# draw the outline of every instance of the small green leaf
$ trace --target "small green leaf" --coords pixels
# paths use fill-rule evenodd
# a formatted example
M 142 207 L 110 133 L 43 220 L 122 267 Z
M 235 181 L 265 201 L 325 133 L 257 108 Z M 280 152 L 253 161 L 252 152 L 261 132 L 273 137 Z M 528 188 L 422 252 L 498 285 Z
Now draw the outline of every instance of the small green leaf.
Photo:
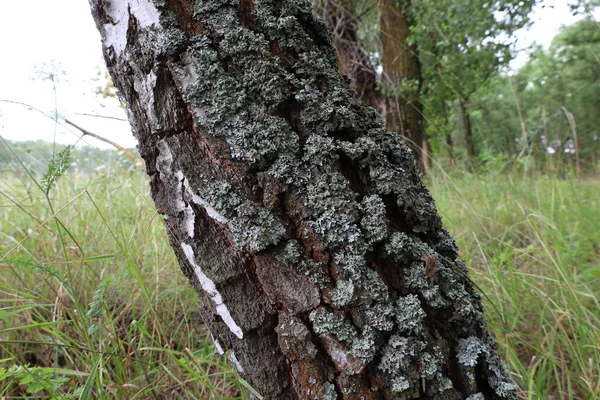
M 71 159 L 71 147 L 67 146 L 53 157 L 50 161 L 48 165 L 48 171 L 44 175 L 41 182 L 41 187 L 45 194 L 48 194 L 51 189 L 60 178 L 66 172 L 70 165 Z

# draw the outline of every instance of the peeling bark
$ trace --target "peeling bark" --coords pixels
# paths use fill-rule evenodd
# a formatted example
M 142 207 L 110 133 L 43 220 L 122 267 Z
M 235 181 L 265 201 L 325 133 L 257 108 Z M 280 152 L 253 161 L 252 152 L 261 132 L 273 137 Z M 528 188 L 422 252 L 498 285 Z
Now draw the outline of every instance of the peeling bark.
M 430 195 L 419 179 L 411 153 L 398 136 L 385 130 L 378 114 L 355 98 L 349 84 L 338 74 L 336 59 L 326 27 L 313 18 L 310 2 L 302 0 L 91 0 L 92 13 L 102 36 L 106 63 L 124 103 L 151 181 L 151 190 L 157 209 L 164 216 L 169 239 L 186 277 L 202 298 L 201 314 L 221 351 L 229 350 L 230 358 L 243 375 L 266 399 L 514 399 L 516 387 L 508 376 L 485 326 L 481 302 L 457 257 L 458 249 L 442 225 Z

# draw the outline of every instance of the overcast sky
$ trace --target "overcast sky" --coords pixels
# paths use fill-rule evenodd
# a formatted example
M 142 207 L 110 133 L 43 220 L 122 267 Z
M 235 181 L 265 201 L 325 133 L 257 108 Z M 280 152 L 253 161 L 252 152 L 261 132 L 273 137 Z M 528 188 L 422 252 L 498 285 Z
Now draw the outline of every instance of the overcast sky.
M 54 115 L 55 105 L 55 93 L 59 117 L 67 118 L 87 129 L 127 147 L 134 147 L 136 142 L 129 130 L 127 122 L 86 116 L 81 114 L 97 114 L 125 119 L 124 112 L 115 99 L 103 99 L 93 92 L 103 82 L 98 80 L 98 72 L 103 71 L 100 38 L 90 13 L 87 0 L 0 0 L 0 53 L 2 57 L 0 64 L 0 135 L 7 139 L 16 140 L 40 139 L 52 141 L 55 133 L 55 127 L 52 119 L 21 105 L 6 103 L 1 100 L 26 103 L 49 115 Z M 570 14 L 567 0 L 547 0 L 535 8 L 533 28 L 518 33 L 519 47 L 525 47 L 535 41 L 547 48 L 560 26 L 572 23 L 577 19 Z M 77 141 L 78 133 L 75 129 L 69 131 L 58 125 L 56 142 L 72 144 Z M 512 66 L 522 65 L 528 58 L 523 53 Z M 48 77 L 49 73 L 56 73 L 56 92 Z M 96 147 L 107 147 L 91 138 L 86 143 Z

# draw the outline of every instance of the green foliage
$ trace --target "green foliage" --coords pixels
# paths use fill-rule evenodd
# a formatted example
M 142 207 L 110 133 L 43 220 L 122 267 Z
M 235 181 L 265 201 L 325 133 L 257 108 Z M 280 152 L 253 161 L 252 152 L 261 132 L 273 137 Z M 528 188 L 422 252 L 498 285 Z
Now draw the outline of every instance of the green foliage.
M 413 3 L 413 12 L 416 16 L 416 22 L 413 28 L 413 40 L 417 43 L 422 67 L 423 81 L 422 100 L 430 137 L 439 138 L 445 144 L 445 138 L 448 133 L 447 125 L 465 130 L 459 108 L 454 108 L 454 120 L 451 114 L 456 101 L 464 103 L 470 113 L 468 105 L 472 96 L 513 59 L 514 53 L 512 47 L 514 41 L 513 32 L 529 24 L 529 14 L 536 0 L 511 0 L 495 1 L 483 0 L 469 1 L 463 0 L 448 2 L 432 0 L 422 0 Z
M 70 397 L 56 395 L 59 391 L 70 379 L 60 375 L 52 368 L 31 367 L 27 365 L 13 365 L 7 369 L 0 366 L 0 387 L 3 386 L 3 382 L 8 381 L 7 383 L 12 381 L 25 388 L 26 393 L 33 394 L 38 394 L 44 391 L 47 395 L 51 395 L 53 399 L 65 399 Z
M 41 180 L 41 187 L 44 193 L 48 194 L 51 189 L 56 183 L 64 174 L 70 166 L 71 158 L 71 147 L 67 146 L 62 150 L 55 155 L 50 161 L 48 165 L 48 170 L 43 176 Z
M 428 86 L 425 91 L 430 96 L 443 98 L 449 100 L 448 96 L 454 94 L 466 99 L 501 66 L 506 64 L 512 57 L 510 50 L 510 41 L 505 36 L 527 23 L 527 16 L 534 1 L 522 2 L 510 1 L 492 2 L 485 0 L 479 0 L 475 2 L 469 1 L 442 2 L 436 1 L 423 1 L 415 2 L 413 12 L 418 16 L 413 30 L 414 34 L 413 38 L 419 46 L 420 56 L 423 63 L 424 81 Z M 498 18 L 499 13 L 504 14 L 502 19 Z
M 487 157 L 493 160 L 495 156 L 503 154 L 524 169 L 531 169 L 535 165 L 543 167 L 546 172 L 565 174 L 573 165 L 575 158 L 575 139 L 561 107 L 565 107 L 575 117 L 579 154 L 584 169 L 590 172 L 597 171 L 600 146 L 600 135 L 597 127 L 600 126 L 600 114 L 595 110 L 600 102 L 600 29 L 595 21 L 587 17 L 570 26 L 564 27 L 554 39 L 548 50 L 538 49 L 534 52 L 530 61 L 513 76 L 501 75 L 496 77 L 478 91 L 471 102 L 478 115 L 473 119 L 478 142 L 487 152 Z
M 400 86 L 383 94 L 411 98 L 419 97 L 423 107 L 426 136 L 431 140 L 436 157 L 446 152 L 448 136 L 465 127 L 457 103 L 462 101 L 469 114 L 476 109 L 469 106 L 474 94 L 486 90 L 487 82 L 494 79 L 505 68 L 514 57 L 514 32 L 530 23 L 529 16 L 536 0 L 504 0 L 500 1 L 476 0 L 441 1 L 437 0 L 397 1 L 399 9 L 412 23 L 410 40 L 418 51 L 422 82 L 407 80 Z M 377 19 L 377 8 L 373 0 L 356 0 L 354 13 L 359 16 L 361 21 L 359 35 L 363 45 L 370 52 L 375 66 L 382 51 L 378 38 L 380 34 Z M 476 148 L 482 148 L 480 138 L 475 139 Z M 509 133 L 519 136 L 519 125 L 517 129 Z M 511 117 L 517 114 L 513 105 Z
M 111 286 L 113 283 L 111 278 L 105 278 L 99 283 L 98 287 L 94 293 L 92 300 L 89 305 L 87 316 L 91 319 L 98 319 L 104 315 L 106 311 L 106 307 L 105 296 L 106 292 Z M 91 335 L 95 333 L 99 330 L 100 326 L 96 324 L 91 324 L 88 329 L 88 334 Z

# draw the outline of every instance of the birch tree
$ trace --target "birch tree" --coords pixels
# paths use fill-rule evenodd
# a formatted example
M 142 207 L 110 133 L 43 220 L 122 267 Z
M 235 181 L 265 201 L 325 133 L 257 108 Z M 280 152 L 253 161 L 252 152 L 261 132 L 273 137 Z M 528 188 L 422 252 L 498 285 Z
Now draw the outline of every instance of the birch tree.
M 516 390 L 485 327 L 481 300 L 469 279 L 452 237 L 444 230 L 433 200 L 419 179 L 411 152 L 397 135 L 386 131 L 377 112 L 360 102 L 337 70 L 336 57 L 325 26 L 314 19 L 309 0 L 90 0 L 92 13 L 101 33 L 105 61 L 125 106 L 151 181 L 151 192 L 158 211 L 164 216 L 169 238 L 183 272 L 202 299 L 202 315 L 219 351 L 226 351 L 240 372 L 266 399 L 514 399 Z

